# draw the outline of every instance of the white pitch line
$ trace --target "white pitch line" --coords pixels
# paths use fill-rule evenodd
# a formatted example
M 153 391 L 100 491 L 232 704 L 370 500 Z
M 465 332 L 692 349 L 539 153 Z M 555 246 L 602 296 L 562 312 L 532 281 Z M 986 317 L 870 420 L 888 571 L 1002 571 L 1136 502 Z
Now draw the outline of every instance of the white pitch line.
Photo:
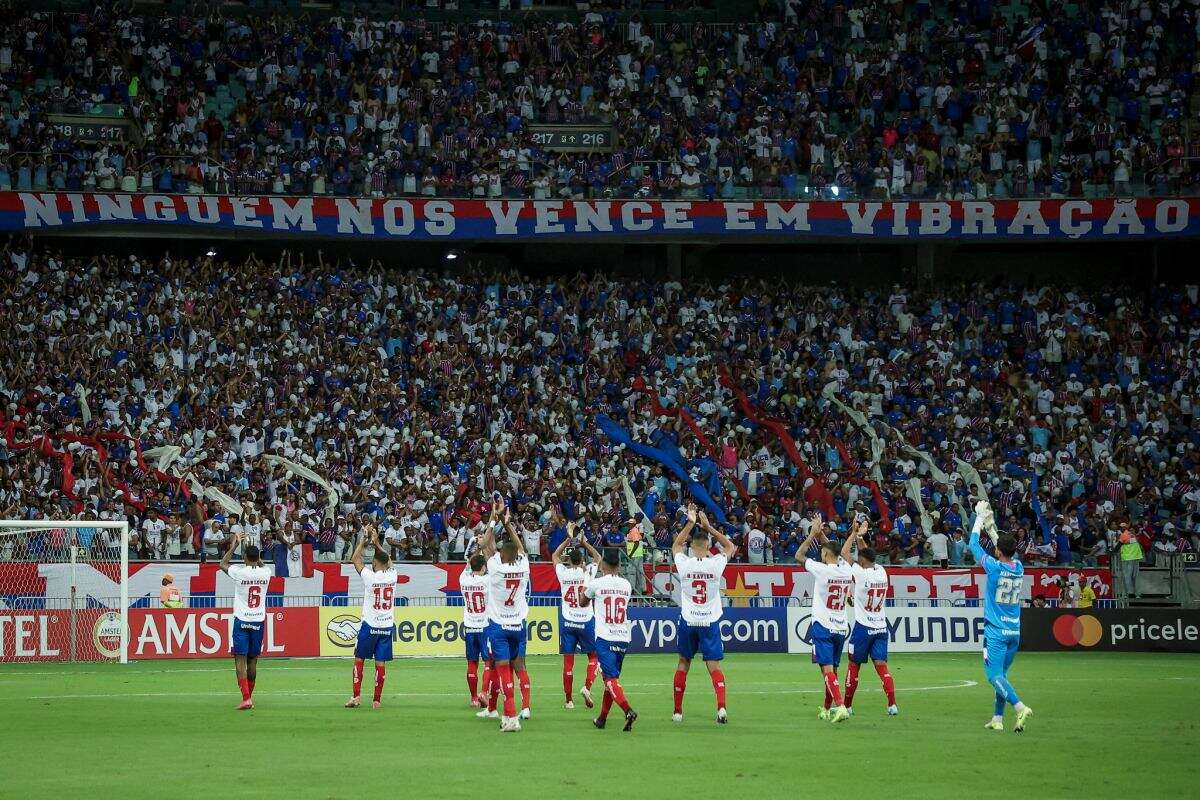
M 208 692 L 158 692 L 136 693 L 66 694 L 27 696 L 25 700 L 66 700 L 89 699 L 183 697 L 209 697 L 232 696 L 237 693 L 229 691 L 212 691 Z M 259 696 L 293 697 L 344 696 L 346 692 L 319 692 L 298 690 L 259 691 Z M 916 692 L 968 688 L 977 686 L 978 682 L 970 680 L 961 680 L 955 684 L 915 687 L 896 687 L 897 691 Z M 808 689 L 760 690 L 737 690 L 733 694 L 812 694 L 823 693 L 824 689 Z M 461 697 L 462 692 L 403 692 L 386 694 L 387 698 L 422 697 Z M 647 684 L 629 684 L 624 688 L 633 689 L 659 688 L 673 685 L 662 683 Z M 860 692 L 882 692 L 881 688 L 865 687 Z M 766 683 L 751 683 L 743 685 L 752 686 L 773 685 Z

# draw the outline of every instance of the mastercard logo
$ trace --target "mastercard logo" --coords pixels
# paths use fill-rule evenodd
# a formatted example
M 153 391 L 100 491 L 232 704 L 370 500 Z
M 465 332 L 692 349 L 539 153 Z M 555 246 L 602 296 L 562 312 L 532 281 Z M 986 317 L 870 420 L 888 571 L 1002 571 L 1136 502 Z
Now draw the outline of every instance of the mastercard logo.
M 1052 631 L 1054 637 L 1059 644 L 1068 647 L 1078 646 L 1089 647 L 1096 645 L 1103 636 L 1103 627 L 1099 620 L 1092 616 L 1088 615 L 1075 616 L 1071 615 L 1065 615 L 1058 618 L 1053 624 Z

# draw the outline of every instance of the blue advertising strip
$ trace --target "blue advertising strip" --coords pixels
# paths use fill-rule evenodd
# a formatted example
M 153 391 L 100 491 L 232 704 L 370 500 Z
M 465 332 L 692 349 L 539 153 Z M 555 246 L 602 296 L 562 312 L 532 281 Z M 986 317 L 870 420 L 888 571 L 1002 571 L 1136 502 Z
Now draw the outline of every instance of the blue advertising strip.
M 720 626 L 721 636 L 726 653 L 752 652 L 765 653 L 787 653 L 788 636 L 786 608 L 775 608 L 725 608 Z M 632 638 L 629 653 L 675 653 L 680 611 L 677 607 L 629 608 L 629 616 L 632 623 Z

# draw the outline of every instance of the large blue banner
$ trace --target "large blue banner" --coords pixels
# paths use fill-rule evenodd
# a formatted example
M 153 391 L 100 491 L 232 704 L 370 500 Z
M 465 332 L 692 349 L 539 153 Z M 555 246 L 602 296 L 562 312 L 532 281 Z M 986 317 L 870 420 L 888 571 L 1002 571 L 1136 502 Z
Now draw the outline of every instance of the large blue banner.
M 1165 198 L 1062 200 L 892 201 L 817 201 L 483 200 L 181 195 L 49 192 L 0 192 L 0 231 L 57 231 L 82 226 L 184 226 L 192 229 L 277 235 L 290 234 L 453 241 L 548 239 L 746 237 L 918 240 L 957 239 L 974 240 L 1117 239 L 1199 235 L 1200 231 L 1200 198 Z
M 719 628 L 726 652 L 784 653 L 788 650 L 787 609 L 782 608 L 726 608 Z M 681 609 L 675 607 L 633 607 L 628 610 L 633 629 L 630 653 L 675 653 Z

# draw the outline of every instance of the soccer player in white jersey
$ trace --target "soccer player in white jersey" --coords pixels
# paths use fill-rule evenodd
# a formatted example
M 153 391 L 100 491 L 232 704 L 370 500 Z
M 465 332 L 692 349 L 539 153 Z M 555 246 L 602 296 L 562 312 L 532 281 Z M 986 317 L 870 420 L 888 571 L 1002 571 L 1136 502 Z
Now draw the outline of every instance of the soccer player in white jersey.
M 581 694 L 588 709 L 594 706 L 591 690 L 598 666 L 595 638 L 595 623 L 593 611 L 584 594 L 585 583 L 592 577 L 584 563 L 582 548 L 586 548 L 594 563 L 599 563 L 600 555 L 583 537 L 576 537 L 575 525 L 572 521 L 567 527 L 567 536 L 552 555 L 561 595 L 560 612 L 560 653 L 563 659 L 563 683 L 566 709 L 573 709 L 573 668 L 576 649 L 588 656 L 586 679 Z
M 487 597 L 486 560 L 480 553 L 472 555 L 459 580 L 460 589 L 463 599 L 463 622 L 465 653 L 467 664 L 467 683 L 472 707 L 486 706 L 492 674 L 486 639 L 487 618 Z M 485 662 L 485 670 L 483 678 L 483 690 L 480 691 L 478 679 L 478 664 L 482 658 Z M 480 716 L 489 716 L 486 708 Z
M 525 667 L 528 610 L 527 595 L 530 573 L 530 567 L 519 535 L 510 520 L 509 511 L 504 508 L 505 537 L 497 549 L 494 530 L 490 526 L 484 537 L 483 553 L 487 558 L 487 585 L 488 645 L 494 661 L 504 705 L 500 731 L 515 732 L 521 729 L 515 703 L 513 669 L 527 686 L 528 676 Z M 528 705 L 521 711 L 524 718 L 529 718 Z
M 624 731 L 630 732 L 638 716 L 628 702 L 619 681 L 624 659 L 631 639 L 631 625 L 627 612 L 632 592 L 630 581 L 618 575 L 619 556 L 610 550 L 599 562 L 600 575 L 589 580 L 584 588 L 585 603 L 595 608 L 596 649 L 605 687 L 600 714 L 592 723 L 602 730 L 614 701 L 622 710 L 625 717 Z
M 881 680 L 887 699 L 887 714 L 894 716 L 898 714 L 895 696 L 895 686 L 887 661 L 887 650 L 889 638 L 885 607 L 890 584 L 885 568 L 876 564 L 876 555 L 873 549 L 862 544 L 868 525 L 865 516 L 858 520 L 842 548 L 841 558 L 850 564 L 854 581 L 854 593 L 853 598 L 855 618 L 849 641 L 849 655 L 845 694 L 845 706 L 852 714 L 852 702 L 858 683 L 860 666 L 870 657 Z M 857 544 L 857 560 L 852 559 L 851 551 Z
M 359 708 L 365 659 L 374 659 L 376 676 L 372 708 L 380 708 L 386 673 L 386 664 L 393 659 L 394 609 L 394 595 L 397 578 L 397 573 L 376 528 L 369 526 L 361 535 L 351 557 L 351 562 L 361 578 L 364 592 L 360 626 L 354 656 L 352 696 L 346 704 L 347 708 Z M 371 567 L 365 567 L 363 557 L 368 541 L 373 542 L 374 550 Z
M 819 718 L 841 723 L 851 715 L 844 706 L 837 678 L 837 670 L 848 631 L 846 604 L 852 590 L 853 576 L 850 565 L 841 560 L 837 547 L 826 537 L 823 522 L 818 514 L 814 514 L 809 533 L 797 552 L 797 559 L 814 578 L 810 635 L 813 650 L 812 659 L 821 669 L 826 688 L 824 709 L 819 714 Z M 820 561 L 808 558 L 807 553 L 815 538 L 821 542 Z
M 256 680 L 258 658 L 261 651 L 266 613 L 267 591 L 272 572 L 262 563 L 260 549 L 254 545 L 245 545 L 242 565 L 231 565 L 233 554 L 243 544 L 241 535 L 235 536 L 220 563 L 220 569 L 232 579 L 234 586 L 233 613 L 231 636 L 231 651 L 234 657 L 238 683 L 243 699 L 237 710 L 249 710 L 253 708 L 252 696 Z
M 725 724 L 728 720 L 726 705 L 726 683 L 721 667 L 723 648 L 719 629 L 722 613 L 720 588 L 724 570 L 736 547 L 723 532 L 712 526 L 705 515 L 698 513 L 694 504 L 689 503 L 686 510 L 687 521 L 673 542 L 672 551 L 680 583 L 681 620 L 678 627 L 677 648 L 679 659 L 674 679 L 674 702 L 673 721 L 682 723 L 684 696 L 688 671 L 698 650 L 701 654 L 709 673 L 716 697 L 718 723 Z M 715 554 L 711 553 L 710 534 L 716 539 L 722 551 Z M 701 527 L 695 527 L 698 519 Z

